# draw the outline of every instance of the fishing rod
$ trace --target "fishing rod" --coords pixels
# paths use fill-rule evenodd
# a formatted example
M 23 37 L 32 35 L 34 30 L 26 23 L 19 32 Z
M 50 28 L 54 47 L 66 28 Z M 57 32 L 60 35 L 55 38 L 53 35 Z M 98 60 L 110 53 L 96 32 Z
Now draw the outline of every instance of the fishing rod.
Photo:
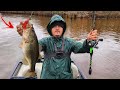
M 91 75 L 92 71 L 91 65 L 92 67 L 92 61 L 93 49 L 93 45 L 91 45 L 95 43 L 93 41 L 89 41 L 88 45 L 90 46 L 90 60 L 89 71 L 89 75 Z M 92 29 L 95 30 L 95 11 L 91 12 L 93 13 L 92 16 Z M 92 44 L 92 42 L 93 42 L 93 43 Z
M 98 46 L 97 45 L 99 41 L 103 41 L 103 39 L 97 39 L 99 40 L 94 41 L 96 40 L 89 41 L 88 44 L 90 48 L 90 60 L 89 71 L 89 75 L 91 75 L 92 71 L 92 60 L 93 52 L 93 48 L 99 49 L 98 48 Z
M 98 49 L 97 45 L 99 41 L 103 41 L 103 39 L 97 39 L 99 40 L 94 40 L 88 41 L 88 44 L 90 48 L 90 60 L 89 71 L 89 75 L 91 75 L 92 71 L 92 60 L 93 52 L 93 48 L 97 48 Z M 95 11 L 93 11 L 92 18 L 92 29 L 95 30 L 96 24 L 95 25 L 96 19 Z
M 97 12 L 93 11 L 92 18 L 92 29 L 95 30 L 95 25 L 96 27 L 95 20 L 96 22 L 96 17 L 95 13 Z
M 32 16 L 34 11 L 32 11 L 30 16 L 29 19 L 30 21 L 32 18 Z

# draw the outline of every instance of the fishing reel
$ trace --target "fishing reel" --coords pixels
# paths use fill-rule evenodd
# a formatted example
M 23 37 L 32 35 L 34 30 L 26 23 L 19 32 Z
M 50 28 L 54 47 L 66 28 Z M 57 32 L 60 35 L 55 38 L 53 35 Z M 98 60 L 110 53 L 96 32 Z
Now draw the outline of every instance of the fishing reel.
M 95 47 L 93 46 L 97 43 L 96 42 L 95 40 L 91 40 L 87 42 L 89 47 Z
M 103 39 L 99 39 L 97 40 L 91 40 L 87 42 L 89 47 L 93 47 L 98 49 L 98 46 L 97 45 L 99 41 L 103 41 Z

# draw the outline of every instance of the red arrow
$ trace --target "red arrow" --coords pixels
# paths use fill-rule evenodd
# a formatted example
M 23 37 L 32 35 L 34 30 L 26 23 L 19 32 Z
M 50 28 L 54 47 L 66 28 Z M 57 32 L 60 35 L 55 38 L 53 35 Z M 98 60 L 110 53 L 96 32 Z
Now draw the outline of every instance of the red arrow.
M 26 19 L 28 20 L 24 21 L 23 26 L 24 29 L 26 29 L 26 25 L 27 25 L 30 19 Z
M 8 25 L 3 18 L 2 19 L 2 15 L 1 17 L 2 21 L 10 28 L 14 28 L 10 21 L 9 20 Z

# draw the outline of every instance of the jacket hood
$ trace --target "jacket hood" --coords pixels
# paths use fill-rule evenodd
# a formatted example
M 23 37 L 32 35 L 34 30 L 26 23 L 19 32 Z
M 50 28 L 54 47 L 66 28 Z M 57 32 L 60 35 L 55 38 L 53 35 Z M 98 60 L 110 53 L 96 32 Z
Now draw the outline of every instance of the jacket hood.
M 47 26 L 47 29 L 48 33 L 52 36 L 51 29 L 52 27 L 51 26 L 57 22 L 61 22 L 59 23 L 63 24 L 63 32 L 62 36 L 66 30 L 66 23 L 64 19 L 59 15 L 53 15 L 49 22 Z

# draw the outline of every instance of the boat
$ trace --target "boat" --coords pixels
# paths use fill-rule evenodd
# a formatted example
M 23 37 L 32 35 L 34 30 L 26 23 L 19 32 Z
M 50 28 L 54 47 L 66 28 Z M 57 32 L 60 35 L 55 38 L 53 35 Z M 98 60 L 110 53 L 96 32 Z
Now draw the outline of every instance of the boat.
M 36 62 L 35 70 L 37 75 L 35 76 L 37 77 L 27 77 L 27 78 L 23 76 L 23 73 L 30 68 L 29 67 L 28 65 L 24 65 L 22 62 L 22 61 L 17 62 L 14 68 L 10 77 L 10 79 L 40 79 L 41 69 L 42 71 L 42 66 L 44 59 L 43 57 L 40 61 L 39 59 L 37 63 Z M 71 66 L 73 73 L 73 79 L 86 79 L 85 74 L 84 76 L 82 72 L 80 71 L 82 70 L 79 70 L 75 63 L 73 62 L 75 61 L 71 61 Z

